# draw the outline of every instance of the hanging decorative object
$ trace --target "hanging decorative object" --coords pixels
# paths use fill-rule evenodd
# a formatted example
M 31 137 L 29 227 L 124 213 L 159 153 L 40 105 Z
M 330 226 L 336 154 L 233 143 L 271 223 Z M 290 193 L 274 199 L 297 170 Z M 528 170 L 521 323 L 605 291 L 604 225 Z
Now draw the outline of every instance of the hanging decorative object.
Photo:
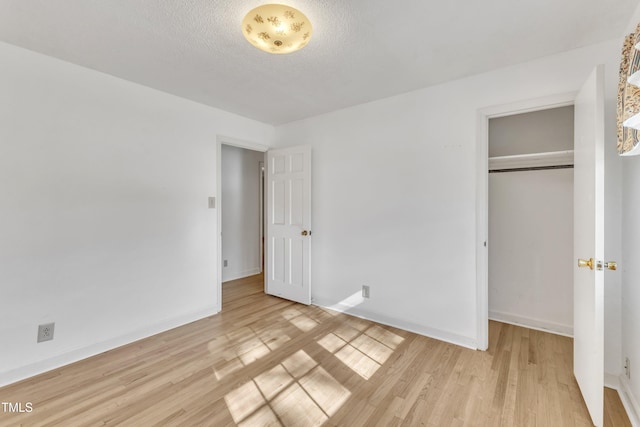
M 622 50 L 622 55 L 620 69 L 617 103 L 617 133 L 618 139 L 617 144 L 618 154 L 625 156 L 636 155 L 640 154 L 640 24 L 635 33 L 628 35 L 625 39 Z
M 242 30 L 245 37 L 254 47 L 273 54 L 284 54 L 294 52 L 306 46 L 310 39 L 312 32 L 311 22 L 303 13 L 292 7 L 280 4 L 266 4 L 250 10 L 242 21 Z

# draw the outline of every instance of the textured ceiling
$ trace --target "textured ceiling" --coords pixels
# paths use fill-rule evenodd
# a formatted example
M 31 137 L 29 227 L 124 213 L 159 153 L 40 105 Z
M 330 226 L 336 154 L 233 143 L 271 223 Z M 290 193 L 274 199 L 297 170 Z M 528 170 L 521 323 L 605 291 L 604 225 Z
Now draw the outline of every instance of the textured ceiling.
M 637 5 L 638 0 L 418 0 L 389 1 L 373 0 L 281 0 L 304 12 L 313 23 L 314 33 L 309 45 L 301 51 L 288 55 L 271 55 L 255 49 L 243 37 L 240 26 L 244 14 L 265 1 L 244 0 L 0 0 L 0 40 L 267 123 L 280 124 L 544 56 L 622 36 L 620 29 L 625 28 Z

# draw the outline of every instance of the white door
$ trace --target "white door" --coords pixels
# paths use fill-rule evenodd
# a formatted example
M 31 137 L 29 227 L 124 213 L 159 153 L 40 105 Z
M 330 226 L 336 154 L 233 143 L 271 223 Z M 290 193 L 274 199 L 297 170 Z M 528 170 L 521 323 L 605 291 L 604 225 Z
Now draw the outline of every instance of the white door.
M 574 126 L 574 259 L 576 263 L 574 270 L 574 373 L 594 424 L 599 427 L 603 425 L 604 351 L 604 306 L 603 302 L 604 282 L 604 273 L 602 267 L 604 252 L 604 66 L 598 66 L 588 78 L 575 99 Z
M 306 304 L 311 303 L 311 290 L 310 285 L 311 269 L 311 150 L 309 146 L 299 146 L 282 149 L 269 150 L 267 154 L 267 238 L 266 293 Z

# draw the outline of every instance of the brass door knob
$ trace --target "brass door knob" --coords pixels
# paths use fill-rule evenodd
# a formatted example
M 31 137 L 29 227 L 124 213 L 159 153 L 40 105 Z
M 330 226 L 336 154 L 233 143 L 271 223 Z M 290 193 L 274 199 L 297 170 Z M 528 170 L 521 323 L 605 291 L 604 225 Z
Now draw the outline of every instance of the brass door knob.
M 594 265 L 593 258 L 588 259 L 590 260 L 580 259 L 578 259 L 578 267 L 588 267 L 592 270 L 594 269 Z
M 302 236 L 307 236 L 309 234 L 307 230 L 303 230 L 301 233 Z
M 617 262 L 609 261 L 611 262 L 605 262 L 604 267 L 610 270 L 617 270 Z

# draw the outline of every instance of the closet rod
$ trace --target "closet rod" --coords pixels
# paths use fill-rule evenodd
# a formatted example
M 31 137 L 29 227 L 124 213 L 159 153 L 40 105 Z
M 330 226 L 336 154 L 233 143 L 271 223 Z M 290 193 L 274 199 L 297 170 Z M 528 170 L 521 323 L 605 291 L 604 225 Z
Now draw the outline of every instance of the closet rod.
M 510 172 L 533 171 L 547 170 L 558 169 L 569 169 L 574 167 L 571 163 L 566 165 L 541 166 L 533 167 L 507 168 L 503 169 L 499 169 L 489 170 L 489 173 L 505 173 Z

